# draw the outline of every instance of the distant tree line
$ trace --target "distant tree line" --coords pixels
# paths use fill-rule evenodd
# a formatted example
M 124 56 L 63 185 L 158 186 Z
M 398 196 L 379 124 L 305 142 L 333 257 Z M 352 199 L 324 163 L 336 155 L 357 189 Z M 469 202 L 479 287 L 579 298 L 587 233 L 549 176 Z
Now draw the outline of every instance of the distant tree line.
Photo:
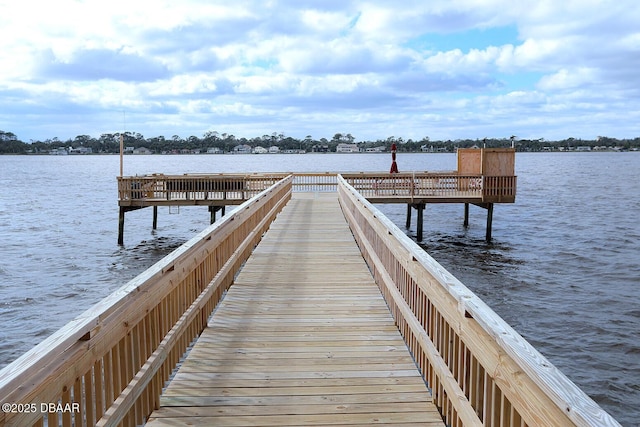
M 607 137 L 599 137 L 593 140 L 585 140 L 572 138 L 556 141 L 519 139 L 514 136 L 507 138 L 461 139 L 453 140 L 432 140 L 428 137 L 415 140 L 392 136 L 383 139 L 358 141 L 349 133 L 337 133 L 329 139 L 324 137 L 317 139 L 309 135 L 302 139 L 286 136 L 282 133 L 273 133 L 251 138 L 237 137 L 232 134 L 209 131 L 200 137 L 192 136 L 185 138 L 175 135 L 168 138 L 163 136 L 147 137 L 135 132 L 113 133 L 104 133 L 97 138 L 86 135 L 79 135 L 74 138 L 63 141 L 56 137 L 42 141 L 23 142 L 13 132 L 0 131 L 0 154 L 47 154 L 53 149 L 90 148 L 93 154 L 115 154 L 120 152 L 120 136 L 123 136 L 124 146 L 136 149 L 144 147 L 156 153 L 166 153 L 199 150 L 204 153 L 209 149 L 215 148 L 225 152 L 231 152 L 237 145 L 260 146 L 265 147 L 278 146 L 281 151 L 290 150 L 321 151 L 335 152 L 338 144 L 357 144 L 362 151 L 371 148 L 382 148 L 388 151 L 394 142 L 399 152 L 454 152 L 457 148 L 482 147 L 492 148 L 513 146 L 519 151 L 557 151 L 588 147 L 588 149 L 606 148 L 621 150 L 636 150 L 640 148 L 640 136 L 633 139 L 619 139 Z

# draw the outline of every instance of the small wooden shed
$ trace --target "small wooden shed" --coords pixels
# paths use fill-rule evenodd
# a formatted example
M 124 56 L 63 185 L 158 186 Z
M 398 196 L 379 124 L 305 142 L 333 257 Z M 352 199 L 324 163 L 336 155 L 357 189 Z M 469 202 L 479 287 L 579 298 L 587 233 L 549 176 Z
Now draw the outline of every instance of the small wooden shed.
M 515 157 L 515 148 L 469 148 L 465 149 L 458 149 L 457 155 L 458 165 L 457 175 L 482 176 L 482 187 L 483 203 L 514 203 L 516 194 Z
M 463 148 L 457 150 L 458 170 L 458 174 L 463 175 L 507 176 L 515 176 L 515 148 Z

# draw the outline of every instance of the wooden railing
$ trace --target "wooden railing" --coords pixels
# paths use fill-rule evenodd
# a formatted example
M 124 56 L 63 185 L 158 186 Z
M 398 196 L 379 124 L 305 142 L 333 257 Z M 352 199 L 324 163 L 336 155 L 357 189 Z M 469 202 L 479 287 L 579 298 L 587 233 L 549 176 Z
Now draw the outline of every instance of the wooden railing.
M 368 199 L 381 201 L 402 198 L 411 200 L 425 198 L 458 201 L 465 199 L 475 199 L 479 202 L 511 203 L 515 201 L 516 187 L 516 176 L 506 176 L 459 175 L 455 172 L 437 173 L 416 172 L 395 174 L 383 173 L 343 173 L 343 178 L 352 186 Z M 221 174 L 201 175 L 197 174 L 171 175 L 158 174 L 118 178 L 119 204 L 135 206 L 163 202 L 167 204 L 183 202 L 212 201 L 220 201 L 238 204 L 254 196 L 290 173 L 255 173 L 257 174 Z M 294 177 L 293 192 L 324 192 L 337 191 L 337 172 L 313 172 L 311 173 L 291 173 Z
M 337 177 L 338 173 L 334 172 L 314 173 L 220 174 L 202 175 L 196 174 L 174 175 L 157 174 L 126 177 L 118 177 L 118 194 L 120 203 L 125 205 L 129 204 L 134 205 L 160 201 L 171 202 L 205 200 L 216 200 L 240 203 L 250 198 L 289 175 L 294 175 L 292 192 L 335 192 L 337 188 Z
M 484 176 L 483 193 L 483 202 L 514 202 L 515 200 L 517 178 L 514 176 Z
M 147 416 L 157 407 L 162 389 L 187 348 L 207 324 L 207 320 L 238 271 L 277 214 L 291 197 L 292 176 L 280 181 L 243 204 L 231 214 L 208 228 L 123 287 L 93 307 L 14 362 L 0 371 L 0 426 L 73 426 L 114 425 L 133 426 L 143 424 Z
M 417 173 L 373 173 L 341 174 L 346 182 L 367 198 L 374 200 L 392 199 L 401 197 L 407 199 L 435 198 L 440 199 L 478 199 L 478 202 L 514 202 L 516 191 L 516 176 L 496 177 L 477 175 L 460 175 L 455 172 L 443 173 Z
M 433 398 L 448 426 L 594 426 L 620 426 L 617 422 L 539 353 L 475 295 L 434 260 L 343 179 L 339 177 L 339 199 L 353 233 L 365 259 L 393 314 L 397 324 L 425 380 L 432 391 Z
M 154 174 L 130 177 L 118 177 L 118 192 L 120 203 L 127 201 L 132 203 L 156 200 L 174 201 L 218 199 L 241 202 L 247 200 L 261 192 L 286 176 L 286 174 L 209 174 L 205 175 L 195 174 L 175 175 Z
M 337 177 L 338 173 L 334 172 L 326 172 L 322 173 L 318 172 L 318 173 L 294 173 L 293 192 L 335 192 L 337 189 Z

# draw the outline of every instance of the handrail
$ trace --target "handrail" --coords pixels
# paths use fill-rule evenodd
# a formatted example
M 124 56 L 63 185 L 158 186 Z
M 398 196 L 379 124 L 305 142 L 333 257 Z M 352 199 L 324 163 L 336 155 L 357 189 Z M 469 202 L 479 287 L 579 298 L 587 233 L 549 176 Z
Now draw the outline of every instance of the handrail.
M 341 175 L 346 181 L 363 195 L 370 199 L 391 199 L 402 197 L 411 199 L 428 198 L 477 198 L 479 203 L 496 202 L 511 203 L 515 201 L 516 187 L 516 176 L 507 176 L 462 175 L 454 172 L 413 172 L 393 174 L 381 172 L 340 173 L 336 172 L 226 174 L 195 174 L 173 175 L 156 174 L 125 177 L 118 177 L 118 190 L 120 204 L 142 205 L 144 202 L 173 201 L 219 200 L 240 202 L 253 196 L 288 175 L 294 175 L 293 192 L 328 192 L 337 190 L 337 175 Z
M 316 172 L 300 173 L 296 172 L 294 175 L 293 190 L 295 192 L 337 192 L 337 172 Z
M 120 202 L 127 201 L 134 202 L 148 200 L 202 200 L 218 198 L 232 200 L 247 200 L 263 191 L 288 175 L 284 174 L 192 174 L 176 175 L 152 174 L 148 175 L 125 177 L 118 177 L 118 194 Z
M 409 347 L 420 370 L 447 425 L 483 426 L 620 426 L 617 422 L 536 350 L 474 294 L 418 246 L 351 186 L 346 179 L 339 177 L 339 199 L 348 222 L 364 257 L 393 314 L 400 331 Z
M 412 200 L 417 199 L 440 198 L 477 199 L 479 203 L 498 202 L 511 203 L 515 201 L 516 189 L 516 176 L 490 176 L 475 174 L 461 174 L 454 172 L 411 172 L 388 174 L 390 173 L 349 173 L 341 175 L 345 181 L 361 194 L 371 200 L 393 199 L 400 197 Z
M 168 204 L 172 201 L 200 200 L 238 202 L 248 199 L 289 175 L 294 175 L 292 192 L 335 192 L 337 188 L 337 172 L 283 173 L 273 173 L 236 174 L 232 173 L 208 174 L 192 174 L 176 175 L 154 174 L 136 176 L 118 177 L 118 198 L 121 205 L 143 205 L 147 202 L 153 205 L 153 202 L 164 201 Z
M 14 404 L 0 413 L 0 426 L 41 426 L 45 423 L 50 426 L 116 425 L 139 426 L 158 404 L 162 388 L 189 345 L 203 331 L 209 317 L 236 274 L 274 218 L 290 198 L 293 177 L 289 176 L 242 204 L 234 212 L 208 228 L 118 290 L 98 303 L 37 346 L 0 371 L 0 403 Z

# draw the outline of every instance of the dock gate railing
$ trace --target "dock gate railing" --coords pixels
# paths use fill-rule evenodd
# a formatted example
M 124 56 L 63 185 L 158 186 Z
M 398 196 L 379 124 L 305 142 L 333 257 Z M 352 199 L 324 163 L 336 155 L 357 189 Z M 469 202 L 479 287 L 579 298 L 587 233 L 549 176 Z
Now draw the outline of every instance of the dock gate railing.
M 0 426 L 107 426 L 116 425 L 131 426 L 142 425 L 148 416 L 158 405 L 162 389 L 188 347 L 206 326 L 209 317 L 238 272 L 271 223 L 291 197 L 293 176 L 289 176 L 242 204 L 232 213 L 209 227 L 127 284 L 98 303 L 18 359 L 0 371 Z
M 615 420 L 546 359 L 473 293 L 440 265 L 342 178 L 338 177 L 339 200 L 351 229 L 363 255 L 427 384 L 447 426 L 508 426 L 512 427 L 565 426 L 620 426 Z

